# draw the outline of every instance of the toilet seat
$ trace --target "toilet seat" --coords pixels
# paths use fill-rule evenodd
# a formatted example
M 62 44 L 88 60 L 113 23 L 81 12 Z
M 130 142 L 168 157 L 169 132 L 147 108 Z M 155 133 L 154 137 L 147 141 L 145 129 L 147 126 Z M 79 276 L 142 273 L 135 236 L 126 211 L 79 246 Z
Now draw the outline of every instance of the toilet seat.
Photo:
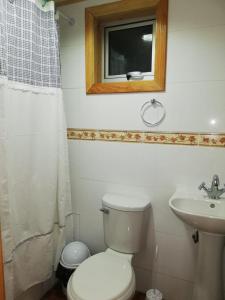
M 71 277 L 68 286 L 67 291 L 69 300 L 126 300 L 130 299 L 133 295 L 135 288 L 135 276 L 130 262 L 124 257 L 105 252 L 93 256 L 82 263 L 77 269 Z

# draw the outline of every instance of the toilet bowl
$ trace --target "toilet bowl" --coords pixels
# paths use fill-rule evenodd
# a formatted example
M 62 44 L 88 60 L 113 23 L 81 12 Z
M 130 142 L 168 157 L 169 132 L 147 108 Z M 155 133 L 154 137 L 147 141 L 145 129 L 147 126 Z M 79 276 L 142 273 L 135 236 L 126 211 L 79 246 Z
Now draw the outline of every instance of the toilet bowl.
M 70 278 L 67 289 L 67 296 L 69 300 L 127 300 L 132 299 L 135 291 L 135 275 L 131 263 L 132 255 L 121 255 L 109 249 L 106 252 L 100 253 L 93 256 L 81 264 Z
M 134 254 L 140 251 L 142 245 L 144 229 L 144 220 L 146 210 L 150 205 L 150 201 L 146 199 L 135 198 L 112 194 L 106 194 L 103 198 L 101 211 L 103 212 L 104 234 L 106 244 L 109 248 L 104 252 L 94 255 L 83 262 L 72 275 L 68 283 L 67 290 L 67 300 L 131 300 L 135 291 L 135 277 L 132 265 L 132 259 Z

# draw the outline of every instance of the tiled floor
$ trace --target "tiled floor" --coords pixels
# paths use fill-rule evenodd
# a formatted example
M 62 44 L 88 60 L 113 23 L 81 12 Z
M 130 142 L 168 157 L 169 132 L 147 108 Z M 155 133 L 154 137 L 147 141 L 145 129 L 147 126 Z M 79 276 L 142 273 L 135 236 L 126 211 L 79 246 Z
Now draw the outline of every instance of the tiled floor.
M 66 300 L 66 298 L 63 294 L 61 288 L 58 286 L 56 286 L 56 287 L 46 294 L 42 299 L 43 300 Z M 145 295 L 140 293 L 136 293 L 133 299 L 134 300 L 143 300 L 145 299 Z
M 66 298 L 62 291 L 61 287 L 58 284 L 57 286 L 47 293 L 42 299 L 43 300 L 66 300 Z

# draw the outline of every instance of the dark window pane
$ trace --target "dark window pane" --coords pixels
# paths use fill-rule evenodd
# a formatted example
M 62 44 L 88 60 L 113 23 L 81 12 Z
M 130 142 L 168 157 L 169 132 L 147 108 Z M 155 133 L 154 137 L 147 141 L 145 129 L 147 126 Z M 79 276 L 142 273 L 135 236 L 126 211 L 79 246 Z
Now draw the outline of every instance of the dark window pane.
M 110 76 L 125 74 L 132 71 L 151 72 L 152 70 L 152 43 L 153 25 L 144 25 L 144 26 L 122 29 L 114 31 L 110 31 L 108 34 L 109 52 L 109 63 L 108 67 Z

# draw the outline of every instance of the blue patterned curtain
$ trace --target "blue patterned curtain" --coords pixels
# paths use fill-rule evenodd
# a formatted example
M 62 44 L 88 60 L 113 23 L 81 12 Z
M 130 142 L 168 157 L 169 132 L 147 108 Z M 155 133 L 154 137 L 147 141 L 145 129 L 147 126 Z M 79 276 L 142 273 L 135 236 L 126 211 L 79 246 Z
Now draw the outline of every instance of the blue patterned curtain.
M 36 86 L 47 87 L 60 87 L 60 73 L 59 52 L 57 28 L 54 17 L 54 9 L 46 10 L 42 9 L 40 1 L 40 7 L 38 7 L 34 1 L 24 0 L 0 0 L 0 75 L 7 76 L 8 80 Z

